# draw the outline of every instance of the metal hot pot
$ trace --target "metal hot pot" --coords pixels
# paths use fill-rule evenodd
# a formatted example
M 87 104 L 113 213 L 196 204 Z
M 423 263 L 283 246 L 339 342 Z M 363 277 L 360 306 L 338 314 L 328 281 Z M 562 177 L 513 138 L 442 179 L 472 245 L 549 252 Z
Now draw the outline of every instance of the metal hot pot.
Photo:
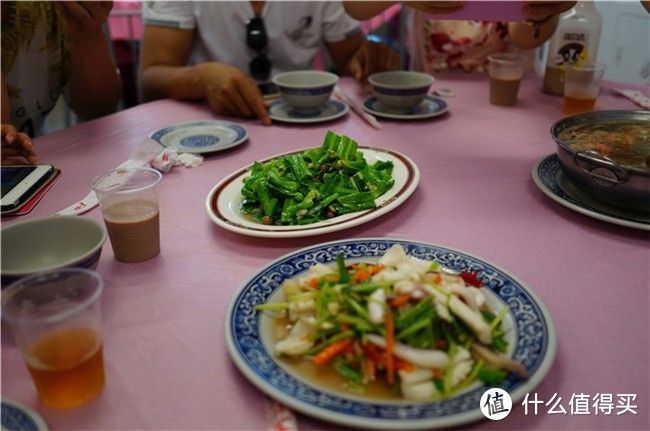
M 595 150 L 576 151 L 568 147 L 567 143 L 558 137 L 562 131 L 581 125 L 601 123 L 610 123 L 614 121 L 639 121 L 639 127 L 650 127 L 650 111 L 637 111 L 619 110 L 617 111 L 595 111 L 567 117 L 553 124 L 551 128 L 551 135 L 557 145 L 557 153 L 560 163 L 560 167 L 569 180 L 586 193 L 594 198 L 611 205 L 637 211 L 650 212 L 650 164 L 650 150 L 647 156 L 646 169 L 626 165 L 618 163 L 611 158 Z

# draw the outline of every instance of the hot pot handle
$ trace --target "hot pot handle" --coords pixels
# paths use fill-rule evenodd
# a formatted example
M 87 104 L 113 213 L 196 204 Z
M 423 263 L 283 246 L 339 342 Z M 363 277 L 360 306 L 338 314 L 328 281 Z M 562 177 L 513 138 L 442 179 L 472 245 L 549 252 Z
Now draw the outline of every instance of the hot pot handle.
M 625 169 L 610 158 L 596 151 L 589 150 L 575 152 L 573 157 L 576 165 L 581 170 L 595 179 L 603 181 L 612 185 L 622 184 L 628 181 L 629 176 Z

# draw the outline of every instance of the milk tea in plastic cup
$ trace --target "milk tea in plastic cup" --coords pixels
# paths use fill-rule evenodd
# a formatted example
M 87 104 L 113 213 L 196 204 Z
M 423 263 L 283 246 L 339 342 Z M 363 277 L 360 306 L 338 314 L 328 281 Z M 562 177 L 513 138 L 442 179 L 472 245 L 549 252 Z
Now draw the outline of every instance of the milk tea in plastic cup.
M 39 273 L 20 279 L 2 291 L 2 316 L 9 325 L 29 371 L 39 396 L 45 405 L 55 408 L 67 408 L 79 405 L 92 399 L 100 393 L 105 384 L 105 380 L 102 341 L 100 299 L 104 286 L 103 280 L 96 271 L 79 268 L 66 268 Z
M 144 167 L 136 168 L 118 168 L 97 176 L 91 183 L 91 188 L 97 195 L 104 220 L 115 257 L 119 261 L 129 263 L 141 262 L 152 258 L 160 253 L 160 240 L 158 186 L 163 175 L 156 170 Z
M 490 91 L 490 103 L 494 105 L 503 106 L 511 106 L 516 104 L 517 100 L 520 83 L 523 76 L 526 57 L 520 54 L 514 53 L 496 53 L 488 56 L 489 63 Z

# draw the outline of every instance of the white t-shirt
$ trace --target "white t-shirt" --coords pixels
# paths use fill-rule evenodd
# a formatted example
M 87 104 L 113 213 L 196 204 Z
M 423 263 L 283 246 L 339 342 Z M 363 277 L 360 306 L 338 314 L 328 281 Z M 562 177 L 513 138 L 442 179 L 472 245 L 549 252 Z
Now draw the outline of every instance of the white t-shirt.
M 174 2 L 152 1 L 143 3 L 143 16 L 145 25 L 152 25 L 186 29 L 196 29 L 196 35 L 188 64 L 192 65 L 212 61 L 230 64 L 249 74 L 248 64 L 258 53 L 246 45 L 246 22 L 255 16 L 252 6 L 249 1 L 180 1 Z M 338 42 L 349 38 L 361 32 L 360 23 L 346 14 L 340 1 L 266 1 L 261 16 L 265 24 L 268 40 L 267 55 L 272 64 L 271 76 L 285 71 L 311 69 L 315 58 L 323 42 Z

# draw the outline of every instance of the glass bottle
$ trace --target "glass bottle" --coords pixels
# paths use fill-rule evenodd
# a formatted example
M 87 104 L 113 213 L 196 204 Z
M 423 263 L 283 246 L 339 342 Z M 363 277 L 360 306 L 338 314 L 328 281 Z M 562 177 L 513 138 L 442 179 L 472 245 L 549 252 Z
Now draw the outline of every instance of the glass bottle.
M 568 64 L 584 63 L 596 60 L 602 25 L 602 17 L 596 8 L 594 0 L 579 0 L 575 7 L 560 16 L 558 26 L 550 41 L 544 77 L 543 89 L 544 93 L 563 95 L 564 79 L 563 65 Z

